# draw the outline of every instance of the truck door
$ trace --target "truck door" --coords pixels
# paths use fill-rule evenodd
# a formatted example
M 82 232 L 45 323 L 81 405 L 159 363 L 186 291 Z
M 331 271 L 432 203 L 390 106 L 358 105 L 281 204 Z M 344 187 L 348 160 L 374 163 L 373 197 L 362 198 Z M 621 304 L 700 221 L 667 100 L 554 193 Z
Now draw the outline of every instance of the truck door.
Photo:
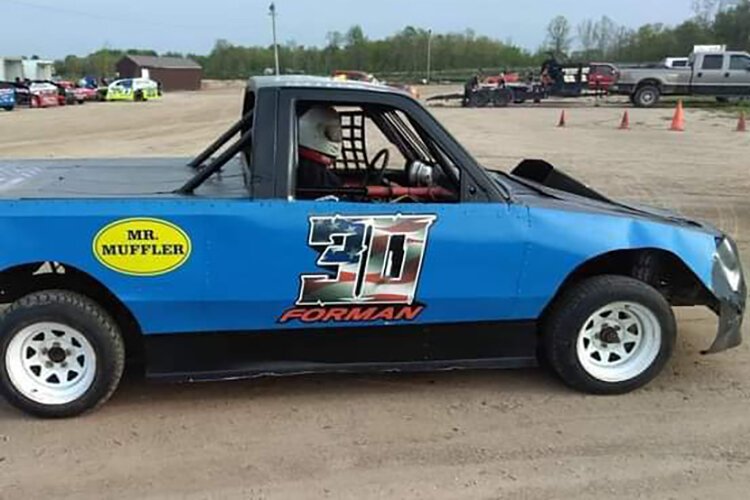
M 730 56 L 729 66 L 727 73 L 732 95 L 741 96 L 746 96 L 750 95 L 750 55 L 744 54 L 734 54 Z
M 696 65 L 693 69 L 693 93 L 699 95 L 704 95 L 719 96 L 731 94 L 728 75 L 727 71 L 728 67 L 728 57 L 723 54 L 703 54 L 702 57 L 698 57 L 696 61 Z
M 441 142 L 427 145 L 406 119 L 394 127 L 423 152 L 422 174 L 407 171 L 400 153 L 412 146 L 400 147 L 378 135 L 381 123 L 372 129 L 357 128 L 362 101 L 375 100 L 362 116 L 382 112 L 391 98 L 427 121 L 433 118 L 408 98 L 371 92 L 352 95 L 356 102 L 325 101 L 320 94 L 338 96 L 335 92 L 294 90 L 294 99 L 281 99 L 279 117 L 293 117 L 293 125 L 283 118 L 277 123 L 279 143 L 290 141 L 289 147 L 277 147 L 276 168 L 283 191 L 273 200 L 235 201 L 209 225 L 212 264 L 208 282 L 211 299 L 204 316 L 213 330 L 243 331 L 281 329 L 427 325 L 525 320 L 517 317 L 518 285 L 523 267 L 529 216 L 526 207 L 503 202 L 492 183 L 487 191 L 474 182 L 463 161 L 472 161 L 464 151 L 453 147 L 450 136 L 433 121 L 425 125 Z M 354 113 L 348 127 L 343 127 L 344 144 L 341 156 L 356 163 L 329 167 L 345 183 L 325 193 L 316 188 L 300 187 L 297 120 L 311 107 L 333 106 L 339 114 Z M 434 165 L 455 166 L 457 179 L 448 195 L 431 195 L 428 186 L 409 191 L 405 187 L 436 185 L 427 156 L 433 155 Z M 312 98 L 299 99 L 306 91 Z M 437 144 L 445 149 L 435 154 Z
M 441 324 L 519 319 L 514 317 L 524 247 L 525 213 L 520 209 L 504 204 L 396 203 L 378 210 L 370 204 L 351 203 L 299 202 L 299 220 L 306 229 L 306 239 L 293 243 L 305 247 L 304 257 L 297 262 L 299 275 L 293 280 L 300 289 L 281 317 L 281 323 L 300 324 L 316 320 L 322 311 L 308 312 L 320 308 L 330 314 L 330 308 L 342 308 L 337 314 L 365 325 L 375 319 L 372 315 L 382 314 L 381 320 Z M 341 234 L 334 236 L 331 232 L 337 225 Z

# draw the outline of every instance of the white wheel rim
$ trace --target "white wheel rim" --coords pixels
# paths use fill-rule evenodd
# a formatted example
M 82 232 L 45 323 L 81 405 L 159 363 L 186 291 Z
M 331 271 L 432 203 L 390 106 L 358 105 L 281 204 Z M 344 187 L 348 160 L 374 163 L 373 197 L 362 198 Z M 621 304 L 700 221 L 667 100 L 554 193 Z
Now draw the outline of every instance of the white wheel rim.
M 97 358 L 93 347 L 83 334 L 70 326 L 53 322 L 41 322 L 27 326 L 16 333 L 8 345 L 5 356 L 5 365 L 10 381 L 16 390 L 30 400 L 43 405 L 62 405 L 70 403 L 81 397 L 91 386 L 95 378 Z
M 642 374 L 654 363 L 661 349 L 662 335 L 661 326 L 653 311 L 639 304 L 631 302 L 615 302 L 599 309 L 586 320 L 578 335 L 577 346 L 577 357 L 584 370 L 593 377 L 603 382 L 616 383 L 631 380 Z

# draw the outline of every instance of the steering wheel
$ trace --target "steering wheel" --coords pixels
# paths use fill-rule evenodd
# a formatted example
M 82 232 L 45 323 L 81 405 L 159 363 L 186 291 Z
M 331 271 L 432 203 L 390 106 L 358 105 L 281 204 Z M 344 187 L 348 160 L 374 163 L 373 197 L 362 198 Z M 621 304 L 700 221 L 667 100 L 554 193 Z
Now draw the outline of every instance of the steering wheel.
M 375 178 L 377 186 L 383 184 L 387 165 L 389 164 L 390 157 L 390 153 L 388 149 L 384 148 L 378 152 L 368 165 L 367 174 L 365 177 L 365 186 L 369 185 L 369 180 L 371 172 L 375 172 L 377 177 Z M 382 162 L 382 166 L 378 169 L 377 167 L 378 161 Z

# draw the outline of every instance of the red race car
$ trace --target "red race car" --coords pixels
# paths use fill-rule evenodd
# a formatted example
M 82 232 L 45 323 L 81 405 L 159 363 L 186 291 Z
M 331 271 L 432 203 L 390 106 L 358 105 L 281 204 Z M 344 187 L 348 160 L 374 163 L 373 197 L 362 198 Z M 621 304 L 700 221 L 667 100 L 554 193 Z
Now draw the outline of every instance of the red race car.
M 82 104 L 88 101 L 93 101 L 97 100 L 97 89 L 82 87 L 70 81 L 58 81 L 54 83 L 60 88 L 65 90 L 66 104 L 71 104 L 75 103 Z
M 28 105 L 32 108 L 42 108 L 59 106 L 60 104 L 58 87 L 49 82 L 41 81 L 35 81 L 24 85 L 28 90 Z
M 492 75 L 485 77 L 481 82 L 488 85 L 499 85 L 505 83 L 518 83 L 521 79 L 519 74 L 515 72 L 508 73 L 501 73 L 497 75 Z
M 416 88 L 410 85 L 404 84 L 382 82 L 375 78 L 372 74 L 361 71 L 347 70 L 335 70 L 332 75 L 332 79 L 340 81 L 360 81 L 369 83 L 382 84 L 405 91 L 413 97 L 419 99 L 419 93 Z

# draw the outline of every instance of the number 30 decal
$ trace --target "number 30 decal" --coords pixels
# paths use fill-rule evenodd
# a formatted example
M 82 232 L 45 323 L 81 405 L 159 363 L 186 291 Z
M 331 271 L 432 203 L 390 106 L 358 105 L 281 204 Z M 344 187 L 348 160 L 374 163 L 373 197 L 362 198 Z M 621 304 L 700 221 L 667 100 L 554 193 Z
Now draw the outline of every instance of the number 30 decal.
M 430 228 L 435 220 L 435 216 L 398 216 L 356 217 L 314 217 L 310 219 L 310 230 L 309 245 L 320 253 L 317 265 L 331 273 L 325 274 L 306 274 L 301 277 L 301 291 L 296 305 L 386 304 L 410 304 L 414 301 Z

